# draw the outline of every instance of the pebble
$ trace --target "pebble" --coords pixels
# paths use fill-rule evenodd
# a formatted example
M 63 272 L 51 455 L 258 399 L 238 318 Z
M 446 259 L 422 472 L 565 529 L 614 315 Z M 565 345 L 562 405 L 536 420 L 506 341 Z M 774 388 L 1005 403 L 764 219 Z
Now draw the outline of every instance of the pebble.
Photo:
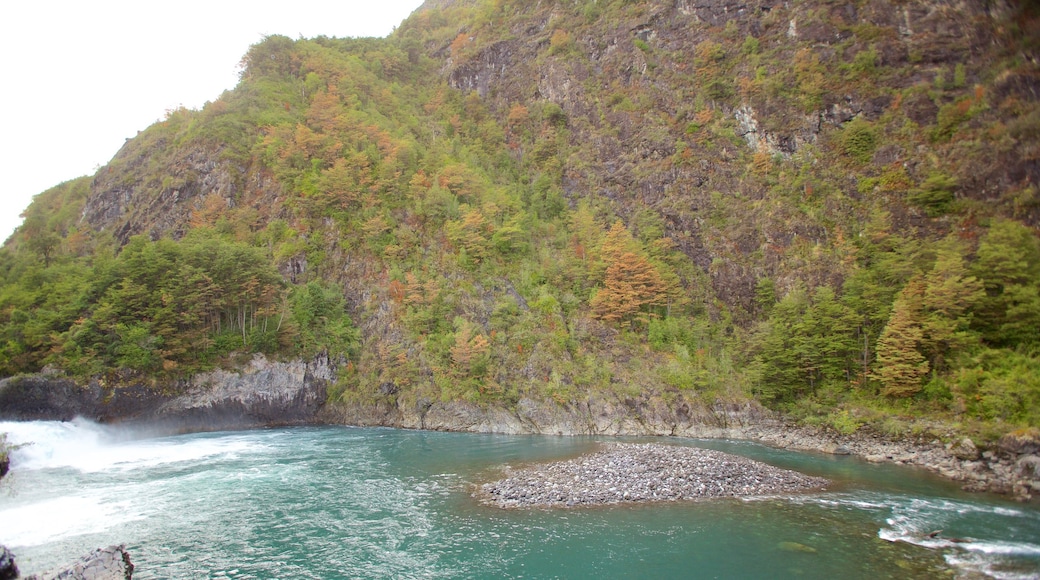
M 532 507 L 573 507 L 638 502 L 690 500 L 709 498 L 762 496 L 793 493 L 822 489 L 831 483 L 825 479 L 771 466 L 757 461 L 713 450 L 662 444 L 630 444 L 614 443 L 604 449 L 576 459 L 539 465 L 511 471 L 505 479 L 482 485 L 475 494 L 484 503 L 505 508 Z

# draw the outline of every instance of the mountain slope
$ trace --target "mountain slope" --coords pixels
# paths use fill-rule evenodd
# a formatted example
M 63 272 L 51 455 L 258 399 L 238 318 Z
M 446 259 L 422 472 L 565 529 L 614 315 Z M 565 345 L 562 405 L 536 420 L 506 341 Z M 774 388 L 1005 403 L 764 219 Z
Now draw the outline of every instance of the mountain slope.
M 329 394 L 332 406 L 422 410 L 439 401 L 462 401 L 510 409 L 528 399 L 572 407 L 603 397 L 633 409 L 656 405 L 685 414 L 751 398 L 848 432 L 869 421 L 897 433 L 906 412 L 956 422 L 985 436 L 1040 424 L 1040 240 L 1037 13 L 1029 4 L 864 1 L 859 3 L 519 2 L 428 2 L 386 39 L 266 39 L 248 50 L 240 85 L 198 111 L 179 110 L 133 139 L 91 179 L 73 181 L 39 195 L 0 257 L 0 373 L 13 374 L 52 365 L 76 376 L 166 382 L 171 378 L 236 363 L 250 351 L 288 358 L 329 350 L 340 362 L 339 383 Z

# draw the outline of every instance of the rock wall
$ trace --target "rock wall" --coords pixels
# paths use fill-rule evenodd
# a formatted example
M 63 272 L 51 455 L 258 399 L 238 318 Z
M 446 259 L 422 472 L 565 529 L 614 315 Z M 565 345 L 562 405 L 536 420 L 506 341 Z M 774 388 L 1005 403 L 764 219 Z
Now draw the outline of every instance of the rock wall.
M 238 372 L 220 370 L 196 375 L 188 380 L 159 385 L 129 381 L 115 386 L 95 379 L 82 386 L 69 379 L 45 375 L 16 377 L 0 380 L 0 420 L 68 420 L 80 416 L 105 423 L 122 422 L 147 424 L 175 431 L 190 431 L 312 423 L 327 399 L 327 386 L 335 380 L 335 370 L 325 355 L 306 361 L 276 362 L 257 354 Z
M 710 407 L 679 401 L 670 405 L 658 399 L 625 399 L 594 395 L 586 400 L 565 405 L 523 398 L 512 409 L 461 402 L 434 402 L 421 400 L 414 405 L 401 405 L 389 402 L 366 404 L 334 404 L 323 409 L 318 418 L 325 422 L 367 426 L 384 426 L 411 429 L 507 434 L 582 435 L 604 435 L 608 436 L 641 435 L 699 437 L 740 437 L 745 431 L 757 426 L 781 427 L 782 423 L 776 416 L 756 403 L 732 404 L 717 404 Z

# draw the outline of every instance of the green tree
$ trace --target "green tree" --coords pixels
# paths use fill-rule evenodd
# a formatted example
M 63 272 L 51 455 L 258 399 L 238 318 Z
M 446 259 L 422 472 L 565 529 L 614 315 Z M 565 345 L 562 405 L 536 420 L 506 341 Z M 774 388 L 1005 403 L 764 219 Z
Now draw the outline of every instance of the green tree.
M 981 332 L 984 339 L 992 346 L 1040 345 L 1040 240 L 1029 228 L 1015 221 L 999 219 L 994 221 L 987 233 L 981 239 L 972 271 L 983 283 L 986 293 L 980 302 L 973 320 L 973 326 Z
M 933 267 L 924 277 L 922 336 L 921 349 L 928 359 L 932 369 L 942 371 L 948 370 L 947 357 L 952 353 L 962 351 L 978 341 L 977 335 L 970 331 L 973 309 L 985 295 L 982 283 L 969 274 L 963 256 L 965 252 L 962 244 L 953 239 L 948 239 L 939 246 Z

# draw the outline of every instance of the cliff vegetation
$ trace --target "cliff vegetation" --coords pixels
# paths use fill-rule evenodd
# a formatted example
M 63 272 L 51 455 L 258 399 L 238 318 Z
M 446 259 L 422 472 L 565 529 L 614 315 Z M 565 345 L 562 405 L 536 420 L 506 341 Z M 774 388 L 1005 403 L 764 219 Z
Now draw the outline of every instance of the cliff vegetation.
M 385 39 L 298 39 L 270 36 L 247 50 L 238 86 L 198 110 L 178 109 L 131 140 L 98 173 L 59 185 L 36 196 L 22 226 L 0 251 L 0 376 L 54 370 L 75 378 L 168 385 L 194 373 L 239 365 L 257 352 L 280 360 L 326 353 L 339 364 L 328 405 L 421 409 L 439 400 L 511 409 L 525 398 L 575 407 L 595 396 L 633 407 L 659 403 L 681 412 L 755 400 L 807 422 L 850 433 L 866 425 L 894 436 L 967 432 L 985 440 L 1040 424 L 1040 11 L 1031 3 L 860 0 L 856 2 L 557 0 L 430 1 Z

